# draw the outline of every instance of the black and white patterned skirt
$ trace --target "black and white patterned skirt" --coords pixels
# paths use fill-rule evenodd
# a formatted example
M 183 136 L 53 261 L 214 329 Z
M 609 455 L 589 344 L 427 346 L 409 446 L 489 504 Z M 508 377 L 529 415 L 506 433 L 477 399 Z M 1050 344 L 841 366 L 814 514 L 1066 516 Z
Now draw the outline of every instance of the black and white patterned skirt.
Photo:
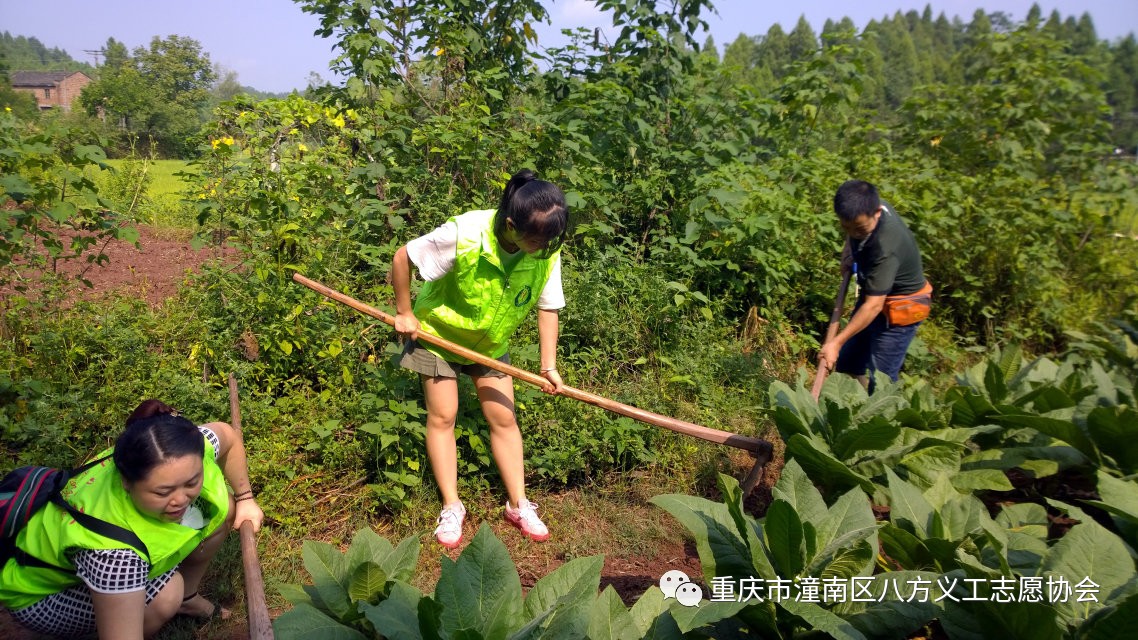
M 130 593 L 145 588 L 147 606 L 167 584 L 177 569 L 172 569 L 152 579 L 147 578 L 149 565 L 131 550 L 117 549 L 83 552 L 76 556 L 77 574 L 84 583 L 46 597 L 30 606 L 11 612 L 12 617 L 23 626 L 37 633 L 59 637 L 71 637 L 87 635 L 97 631 L 91 593 L 93 588 L 102 593 Z

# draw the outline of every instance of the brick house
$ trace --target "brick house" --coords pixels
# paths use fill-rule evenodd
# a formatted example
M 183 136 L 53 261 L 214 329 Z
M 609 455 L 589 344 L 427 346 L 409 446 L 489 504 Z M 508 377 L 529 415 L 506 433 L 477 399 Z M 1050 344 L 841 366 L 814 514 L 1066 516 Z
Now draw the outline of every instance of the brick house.
M 77 99 L 82 89 L 92 82 L 91 78 L 82 72 L 72 71 L 52 71 L 48 72 L 26 71 L 12 71 L 9 75 L 13 90 L 31 93 L 36 97 L 38 107 L 42 110 L 58 108 L 68 112 L 73 102 Z

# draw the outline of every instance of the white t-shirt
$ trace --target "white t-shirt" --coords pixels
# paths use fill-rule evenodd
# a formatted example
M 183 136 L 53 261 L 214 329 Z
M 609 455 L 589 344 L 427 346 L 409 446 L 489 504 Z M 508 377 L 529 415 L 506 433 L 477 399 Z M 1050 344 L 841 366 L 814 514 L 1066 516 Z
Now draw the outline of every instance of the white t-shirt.
M 427 234 L 410 241 L 407 245 L 407 253 L 410 260 L 417 268 L 421 277 L 426 281 L 433 281 L 439 279 L 450 271 L 456 262 L 458 233 L 457 225 L 448 221 Z M 555 257 L 549 278 L 538 299 L 537 308 L 545 310 L 556 310 L 565 307 L 565 302 L 562 285 L 560 252 Z

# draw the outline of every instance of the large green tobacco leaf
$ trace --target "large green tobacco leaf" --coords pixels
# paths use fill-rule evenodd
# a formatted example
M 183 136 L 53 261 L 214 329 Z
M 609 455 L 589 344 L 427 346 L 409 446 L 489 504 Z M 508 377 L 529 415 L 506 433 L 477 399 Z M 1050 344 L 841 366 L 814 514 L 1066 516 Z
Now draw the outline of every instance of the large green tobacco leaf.
M 754 571 L 760 576 L 767 579 L 773 579 L 777 575 L 764 547 L 760 539 L 761 529 L 757 521 L 743 511 L 743 498 L 740 486 L 734 478 L 725 474 L 719 474 L 719 486 L 729 513 L 745 545 L 749 548 Z M 786 478 L 784 466 L 784 474 L 780 479 L 776 488 L 783 483 Z
M 1060 640 L 1063 636 L 1056 610 L 1046 603 L 1020 602 L 957 601 L 945 599 L 943 611 L 939 618 L 945 631 L 952 640 L 988 640 L 992 638 L 1043 640 Z M 958 599 L 971 597 L 971 593 L 956 593 Z
M 922 538 L 930 536 L 935 511 L 918 488 L 900 479 L 890 470 L 886 471 L 890 495 L 891 519 L 897 526 L 904 526 L 911 532 Z
M 676 494 L 654 496 L 650 502 L 664 509 L 688 528 L 695 540 L 705 578 L 709 580 L 716 576 L 730 576 L 737 579 L 756 576 L 757 572 L 752 562 L 752 552 L 747 543 L 741 536 L 727 506 L 701 498 Z
M 1011 532 L 1021 533 L 1045 540 L 1047 537 L 1049 522 L 1046 509 L 1041 505 L 1034 503 L 1018 503 L 1002 506 L 1001 512 L 995 518 L 996 522 Z
M 971 495 L 955 494 L 944 503 L 935 513 L 933 521 L 934 525 L 929 533 L 934 537 L 943 538 L 949 540 L 961 540 L 971 534 L 982 531 L 981 518 L 988 518 L 988 514 L 985 506 L 980 500 Z
M 1097 407 L 1089 413 L 1086 420 L 1087 431 L 1103 453 L 1114 461 L 1123 474 L 1130 474 L 1138 472 L 1138 426 L 1138 411 L 1131 407 L 1117 406 L 1115 407 Z
M 989 421 L 1005 426 L 1028 427 L 1071 445 L 1092 461 L 1097 462 L 1099 458 L 1098 450 L 1090 439 L 1077 424 L 1071 421 L 1032 415 L 1001 415 L 988 417 Z
M 835 489 L 844 489 L 859 486 L 867 492 L 874 492 L 873 483 L 867 478 L 851 470 L 846 464 L 834 457 L 825 443 L 814 436 L 809 438 L 796 434 L 786 441 L 786 457 L 796 459 L 807 472 L 809 476 L 823 486 Z
M 641 637 L 645 640 L 678 640 L 684 636 L 670 612 L 670 601 L 665 599 L 663 592 L 656 586 L 651 586 L 633 606 L 629 613 Z
M 609 585 L 598 597 L 591 610 L 587 635 L 590 640 L 638 640 L 642 635 L 631 615 L 613 587 Z
M 1138 547 L 1138 482 L 1131 480 L 1125 480 L 1114 477 L 1101 468 L 1097 473 L 1098 479 L 1096 488 L 1102 500 L 1096 501 L 1088 500 L 1087 503 L 1098 507 L 1110 513 L 1118 530 L 1125 540 L 1133 547 Z
M 922 480 L 926 486 L 930 486 L 941 474 L 953 474 L 959 470 L 961 458 L 967 453 L 967 448 L 960 444 L 947 442 L 938 442 L 930 438 L 922 441 L 922 445 L 901 458 L 900 465 L 907 470 L 909 478 L 914 481 L 918 479 Z
M 313 600 L 306 589 L 312 588 L 308 585 L 280 584 L 276 586 L 279 592 L 290 604 L 297 605 L 302 603 L 306 604 L 313 605 Z
M 846 620 L 868 638 L 890 639 L 908 637 L 936 617 L 940 609 L 933 602 L 936 592 L 935 584 L 939 576 L 935 573 L 912 571 L 883 572 L 874 576 L 868 592 L 882 595 L 879 601 L 866 604 L 850 603 L 865 608 L 842 615 Z M 927 590 L 928 597 L 923 593 L 917 593 L 918 586 Z
M 505 546 L 495 537 L 487 524 L 483 523 L 471 543 L 463 550 L 456 562 L 445 557 L 441 558 L 441 571 L 433 599 L 442 607 L 441 626 L 444 633 L 451 635 L 467 630 L 478 632 L 484 638 L 502 638 L 518 627 L 522 603 L 520 578 Z
M 274 636 L 280 640 L 312 640 L 316 638 L 323 640 L 366 640 L 366 636 L 356 630 L 337 621 L 310 605 L 302 603 L 273 620 L 273 628 Z
M 772 497 L 784 501 L 792 506 L 803 522 L 821 522 L 827 512 L 827 507 L 822 497 L 800 465 L 797 460 L 791 459 L 786 462 L 781 472 L 780 477 L 772 491 Z
M 808 575 L 842 575 L 846 577 L 865 574 L 871 568 L 874 554 L 870 553 L 863 566 L 850 565 L 860 556 L 861 541 L 868 540 L 868 547 L 877 548 L 876 521 L 866 495 L 859 489 L 852 489 L 841 497 L 830 507 L 823 518 L 815 523 L 817 553 L 810 559 L 807 571 Z
M 797 434 L 808 436 L 812 433 L 807 424 L 800 415 L 790 408 L 782 406 L 777 406 L 773 408 L 771 415 L 780 434 L 785 440 L 792 435 Z
M 410 581 L 418 562 L 421 547 L 418 537 L 410 536 L 405 539 L 389 553 L 387 557 L 380 560 L 380 565 L 392 580 Z
M 417 537 L 410 536 L 402 541 L 397 547 L 393 547 L 390 542 L 369 528 L 364 528 L 357 531 L 347 552 L 347 566 L 351 570 L 365 562 L 375 562 L 389 579 L 407 581 L 411 580 L 419 555 L 421 546 Z
M 1017 467 L 1031 470 L 1035 477 L 1044 477 L 1055 473 L 1062 469 L 1088 464 L 1088 458 L 1074 448 L 1064 444 L 1057 443 L 1049 446 L 1026 446 L 1022 447 L 1010 446 L 1004 448 L 982 450 L 967 456 L 960 462 L 963 473 L 976 470 L 1005 470 Z M 955 477 L 952 483 L 959 489 L 965 489 L 968 484 L 958 484 Z
M 629 612 L 633 622 L 641 636 L 646 635 L 656 619 L 668 610 L 669 605 L 662 591 L 657 586 L 653 585 L 634 603 Z
M 1014 487 L 1003 472 L 995 469 L 975 469 L 973 470 L 960 471 L 951 475 L 951 484 L 957 490 L 970 493 L 976 491 L 1012 491 Z
M 951 401 L 952 407 L 952 416 L 951 421 L 954 425 L 970 427 L 986 424 L 991 416 L 997 413 L 996 409 L 992 403 L 975 391 L 964 388 L 952 388 L 946 396 L 946 400 Z
M 352 603 L 367 602 L 372 602 L 380 596 L 387 582 L 388 576 L 375 562 L 366 562 L 355 567 L 350 577 L 347 592 Z
M 346 620 L 356 617 L 355 605 L 348 597 L 347 586 L 349 577 L 347 560 L 341 552 L 331 545 L 319 541 L 305 540 L 302 546 L 302 556 L 305 568 L 313 578 L 312 590 L 305 589 L 313 599 L 314 606 L 342 620 Z
M 1135 623 L 1138 619 L 1138 594 L 1133 594 L 1120 602 L 1106 607 L 1095 614 L 1079 627 L 1076 637 L 1080 640 L 1129 640 L 1134 637 L 1135 629 Z
M 851 624 L 839 616 L 814 603 L 791 600 L 782 600 L 777 605 L 788 612 L 803 619 L 807 623 L 808 628 L 824 632 L 836 640 L 865 640 L 865 636 Z
M 869 420 L 838 434 L 831 447 L 836 458 L 843 460 L 849 460 L 857 455 L 887 450 L 894 444 L 901 432 L 900 426 L 879 416 L 875 416 Z
M 1078 584 L 1088 581 L 1096 585 L 1095 603 L 1086 597 L 1080 598 L 1073 595 L 1065 602 L 1057 602 L 1055 606 L 1062 616 L 1072 623 L 1078 623 L 1103 607 L 1103 602 L 1115 597 L 1117 591 L 1125 587 L 1132 588 L 1138 573 L 1126 546 L 1118 536 L 1110 532 L 1093 520 L 1085 520 L 1072 528 L 1053 546 L 1040 567 L 1040 575 L 1064 579 L 1075 589 Z M 1087 601 L 1078 602 L 1079 598 Z
M 936 565 L 936 560 L 931 552 L 926 546 L 923 539 L 900 527 L 893 523 L 886 523 L 879 531 L 882 551 L 887 557 L 899 564 L 901 568 L 914 570 L 927 569 L 934 569 Z
M 524 609 L 527 618 L 533 618 L 552 608 L 560 598 L 575 591 L 578 584 L 591 585 L 590 599 L 598 591 L 603 563 L 603 556 L 592 556 L 572 560 L 558 567 L 555 571 L 540 579 L 526 595 Z
M 763 524 L 763 528 L 766 545 L 778 575 L 789 578 L 797 576 L 803 567 L 805 555 L 803 529 L 802 523 L 792 507 L 788 503 L 776 500 L 768 508 Z
M 378 564 L 392 552 L 393 548 L 392 544 L 369 527 L 365 527 L 358 530 L 354 535 L 350 546 L 347 552 L 347 559 L 348 567 L 353 568 L 367 562 L 373 562 Z
M 572 560 L 537 582 L 526 598 L 524 616 L 529 622 L 517 632 L 510 636 L 512 640 L 531 640 L 539 638 L 567 640 L 584 637 L 590 625 L 590 611 L 595 602 L 604 557 L 595 556 Z
M 702 628 L 733 616 L 748 606 L 749 603 L 740 601 L 705 601 L 696 606 L 688 607 L 672 601 L 669 611 L 680 630 L 685 634 L 691 631 Z
M 875 555 L 876 527 L 869 527 L 842 533 L 811 558 L 802 574 L 825 578 L 837 577 L 847 579 L 852 576 L 865 575 L 873 567 Z
M 361 602 L 360 610 L 382 636 L 390 640 L 420 640 L 437 638 L 437 634 L 428 633 L 424 634 L 420 624 L 420 603 L 425 600 L 422 594 L 415 588 L 401 582 L 395 582 L 388 597 L 376 605 Z

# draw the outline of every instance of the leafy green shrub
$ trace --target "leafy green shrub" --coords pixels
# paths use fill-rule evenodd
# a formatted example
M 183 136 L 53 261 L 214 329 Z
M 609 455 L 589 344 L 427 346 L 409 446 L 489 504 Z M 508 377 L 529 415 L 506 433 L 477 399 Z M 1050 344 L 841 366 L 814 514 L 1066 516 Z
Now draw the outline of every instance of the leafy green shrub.
M 101 250 L 110 239 L 137 242 L 137 230 L 126 224 L 130 219 L 112 210 L 87 173 L 88 168 L 106 169 L 106 155 L 101 147 L 88 143 L 86 132 L 49 119 L 39 123 L 22 122 L 9 111 L 0 112 L 0 148 L 5 149 L 0 158 L 0 287 L 11 285 L 19 292 L 28 291 L 29 282 L 55 271 L 56 262 L 84 258 L 88 264 L 102 264 L 107 259 Z
M 440 576 L 432 594 L 424 594 L 408 583 L 419 553 L 418 539 L 408 537 L 395 547 L 368 529 L 357 532 L 346 554 L 324 543 L 305 541 L 304 549 L 305 566 L 314 581 L 310 586 L 283 585 L 281 591 L 295 607 L 273 621 L 275 636 L 284 640 L 310 637 L 315 633 L 323 637 L 435 640 L 445 638 L 630 638 L 655 637 L 675 638 L 716 620 L 695 609 L 667 603 L 659 589 L 654 587 L 629 611 L 610 585 L 598 595 L 603 559 L 598 556 L 573 559 L 539 580 L 523 597 L 519 575 L 505 547 L 485 523 L 455 561 L 443 557 Z

